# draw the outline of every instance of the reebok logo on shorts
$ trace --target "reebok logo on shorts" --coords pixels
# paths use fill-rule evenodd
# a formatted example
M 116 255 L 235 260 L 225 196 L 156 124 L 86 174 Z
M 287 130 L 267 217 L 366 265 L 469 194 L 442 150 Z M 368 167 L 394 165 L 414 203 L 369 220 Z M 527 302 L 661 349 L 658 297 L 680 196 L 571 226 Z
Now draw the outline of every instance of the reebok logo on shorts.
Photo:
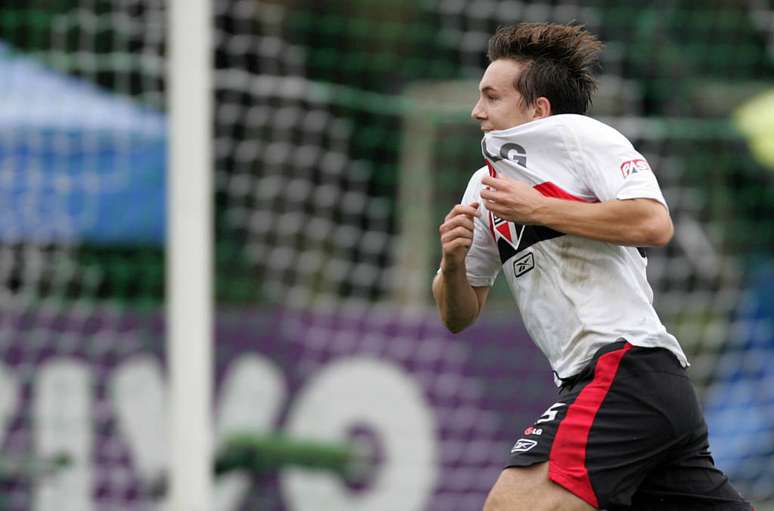
M 528 451 L 536 446 L 538 442 L 534 440 L 526 439 L 521 438 L 516 442 L 511 450 L 511 454 Z

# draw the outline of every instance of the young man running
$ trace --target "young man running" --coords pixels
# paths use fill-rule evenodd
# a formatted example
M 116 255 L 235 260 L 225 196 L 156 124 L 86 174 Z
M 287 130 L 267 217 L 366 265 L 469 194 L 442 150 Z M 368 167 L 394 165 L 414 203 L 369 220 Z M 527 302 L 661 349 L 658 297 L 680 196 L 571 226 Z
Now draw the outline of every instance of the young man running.
M 709 452 L 706 426 L 694 389 L 686 374 L 687 360 L 677 340 L 665 330 L 652 305 L 652 291 L 646 279 L 645 246 L 664 246 L 674 233 L 666 203 L 647 160 L 615 129 L 583 115 L 597 86 L 591 72 L 597 65 L 602 43 L 580 27 L 549 24 L 524 24 L 499 29 L 489 42 L 490 63 L 481 80 L 479 99 L 471 113 L 484 133 L 482 152 L 487 164 L 472 176 L 462 201 L 451 210 L 439 228 L 443 259 L 432 289 L 443 321 L 451 331 L 458 332 L 476 321 L 498 272 L 503 271 L 530 335 L 548 359 L 561 390 L 556 402 L 515 440 L 508 463 L 486 499 L 485 511 L 624 509 L 671 511 L 703 510 L 744 511 L 752 509 L 715 466 Z

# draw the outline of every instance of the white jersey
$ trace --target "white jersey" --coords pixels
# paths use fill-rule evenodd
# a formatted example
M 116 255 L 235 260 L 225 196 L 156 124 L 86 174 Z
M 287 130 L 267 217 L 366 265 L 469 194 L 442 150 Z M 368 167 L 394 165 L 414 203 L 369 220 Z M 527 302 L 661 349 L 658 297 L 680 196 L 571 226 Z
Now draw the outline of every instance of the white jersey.
M 645 159 L 622 134 L 607 125 L 586 116 L 561 114 L 538 120 L 509 129 L 486 133 L 481 146 L 488 165 L 475 172 L 468 185 L 462 203 L 479 202 L 480 216 L 475 220 L 474 241 L 466 256 L 467 280 L 473 286 L 491 286 L 501 268 L 516 301 L 528 333 L 546 356 L 557 378 L 566 378 L 579 372 L 599 348 L 622 337 L 635 346 L 666 348 L 673 352 L 684 367 L 688 361 L 675 337 L 667 332 L 652 306 L 653 293 L 646 279 L 647 260 L 643 250 L 561 233 L 545 226 L 516 224 L 502 220 L 488 211 L 480 197 L 482 177 L 488 174 L 505 176 L 528 183 L 545 195 L 569 200 L 596 202 L 617 199 L 650 198 L 667 206 L 656 179 Z

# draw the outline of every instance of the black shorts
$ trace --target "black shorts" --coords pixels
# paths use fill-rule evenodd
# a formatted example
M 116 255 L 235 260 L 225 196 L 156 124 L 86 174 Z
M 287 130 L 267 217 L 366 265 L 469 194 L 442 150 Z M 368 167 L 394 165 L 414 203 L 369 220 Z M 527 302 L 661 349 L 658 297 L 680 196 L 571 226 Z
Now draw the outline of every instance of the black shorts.
M 725 475 L 715 467 L 709 451 L 707 427 L 692 384 L 674 355 L 666 349 L 635 347 L 623 340 L 601 348 L 583 371 L 563 384 L 557 400 L 541 417 L 525 430 L 512 449 L 507 467 L 522 467 L 549 461 L 549 478 L 596 508 L 611 510 L 641 510 L 676 511 L 699 510 L 748 511 L 752 508 L 731 485 Z

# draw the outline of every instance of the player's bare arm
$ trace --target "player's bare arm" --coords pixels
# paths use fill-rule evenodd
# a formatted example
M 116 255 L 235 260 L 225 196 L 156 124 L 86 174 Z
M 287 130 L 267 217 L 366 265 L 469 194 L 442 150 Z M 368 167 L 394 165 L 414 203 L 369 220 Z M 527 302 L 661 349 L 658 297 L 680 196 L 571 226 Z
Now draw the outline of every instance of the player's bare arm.
M 467 205 L 456 205 L 445 218 L 439 229 L 439 233 L 442 250 L 441 268 L 433 283 L 433 293 L 442 320 L 449 330 L 455 333 L 464 329 L 477 319 L 488 295 L 489 287 L 471 287 L 466 278 L 465 256 L 473 241 L 474 217 L 478 215 L 478 203 Z
M 667 209 L 657 201 L 645 198 L 621 200 L 611 200 L 598 203 L 585 203 L 546 197 L 526 183 L 507 178 L 485 176 L 481 182 L 487 187 L 480 192 L 487 208 L 499 217 L 516 223 L 544 225 L 564 233 L 627 246 L 662 246 L 669 242 L 673 233 L 673 225 Z

